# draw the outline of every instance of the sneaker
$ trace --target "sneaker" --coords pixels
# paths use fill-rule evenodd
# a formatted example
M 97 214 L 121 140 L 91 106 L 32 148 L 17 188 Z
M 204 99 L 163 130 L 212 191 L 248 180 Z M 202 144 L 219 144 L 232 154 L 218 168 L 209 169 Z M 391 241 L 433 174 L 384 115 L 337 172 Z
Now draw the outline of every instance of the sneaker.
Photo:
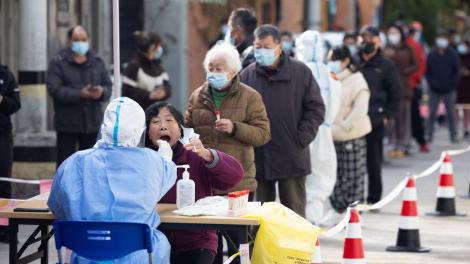
M 406 153 L 404 151 L 400 150 L 396 150 L 395 153 L 395 157 L 398 158 L 402 158 L 406 156 Z
M 425 153 L 429 153 L 430 151 L 430 150 L 429 146 L 425 143 L 423 144 L 421 144 L 420 147 L 420 152 Z
M 367 211 L 373 214 L 379 214 L 381 212 L 380 209 L 372 209 L 370 210 Z M 367 204 L 370 206 L 374 204 L 375 203 L 368 202 Z
M 388 157 L 391 158 L 396 158 L 396 156 L 397 150 L 390 150 L 387 154 Z
M 344 218 L 344 214 L 341 214 L 336 211 L 337 210 L 332 209 L 328 211 L 327 211 L 321 221 L 319 225 L 324 228 L 328 228 L 332 227 L 336 225 Z

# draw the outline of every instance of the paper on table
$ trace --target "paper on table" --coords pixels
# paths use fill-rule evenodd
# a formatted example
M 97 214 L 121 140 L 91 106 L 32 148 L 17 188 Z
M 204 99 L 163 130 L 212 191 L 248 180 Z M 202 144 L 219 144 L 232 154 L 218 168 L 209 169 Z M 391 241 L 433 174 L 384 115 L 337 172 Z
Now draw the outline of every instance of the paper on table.
M 190 128 L 182 127 L 184 136 L 178 140 L 183 144 L 188 144 L 191 138 L 192 139 L 199 139 L 200 135 L 196 133 L 195 133 L 193 128 Z
M 211 197 L 206 197 L 199 200 L 194 204 L 174 211 L 172 212 L 178 215 L 189 216 L 238 216 L 244 213 L 247 213 L 261 207 L 261 202 L 252 202 L 248 203 L 248 208 L 242 212 L 230 212 L 228 209 L 228 198 L 221 196 L 209 196 Z

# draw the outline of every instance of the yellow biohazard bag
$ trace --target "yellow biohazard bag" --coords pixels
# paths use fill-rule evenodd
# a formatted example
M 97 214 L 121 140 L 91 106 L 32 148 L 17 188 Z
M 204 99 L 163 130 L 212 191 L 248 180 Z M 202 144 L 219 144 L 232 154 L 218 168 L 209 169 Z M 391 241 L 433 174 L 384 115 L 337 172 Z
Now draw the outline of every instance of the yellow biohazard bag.
M 256 236 L 251 263 L 254 264 L 309 264 L 314 250 L 316 241 L 321 229 L 316 227 L 293 211 L 278 203 L 272 202 L 264 203 L 262 207 L 254 212 L 244 216 L 258 219 L 260 223 L 259 229 Z

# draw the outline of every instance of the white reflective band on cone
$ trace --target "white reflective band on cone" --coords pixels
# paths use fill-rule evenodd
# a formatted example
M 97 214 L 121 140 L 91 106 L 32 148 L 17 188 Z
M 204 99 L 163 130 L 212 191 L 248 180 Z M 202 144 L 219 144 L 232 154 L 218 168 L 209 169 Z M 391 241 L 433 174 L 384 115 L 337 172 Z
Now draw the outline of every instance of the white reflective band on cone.
M 320 246 L 315 246 L 315 248 L 313 254 L 311 258 L 311 262 L 309 263 L 314 264 L 322 263 L 321 253 L 321 249 Z
M 453 187 L 438 187 L 436 196 L 439 198 L 455 198 L 455 188 Z
M 342 264 L 363 264 L 367 263 L 365 261 L 365 259 L 343 259 Z
M 346 234 L 346 238 L 362 238 L 362 234 L 361 227 L 360 223 L 349 223 L 347 227 Z
M 451 163 L 449 162 L 443 162 L 440 169 L 440 173 L 443 174 L 453 174 L 453 168 Z
M 403 196 L 403 200 L 408 201 L 416 201 L 417 199 L 416 189 L 414 188 L 405 188 L 404 191 Z
M 402 229 L 411 230 L 415 230 L 419 229 L 419 218 L 416 216 L 401 216 L 399 222 L 399 228 Z

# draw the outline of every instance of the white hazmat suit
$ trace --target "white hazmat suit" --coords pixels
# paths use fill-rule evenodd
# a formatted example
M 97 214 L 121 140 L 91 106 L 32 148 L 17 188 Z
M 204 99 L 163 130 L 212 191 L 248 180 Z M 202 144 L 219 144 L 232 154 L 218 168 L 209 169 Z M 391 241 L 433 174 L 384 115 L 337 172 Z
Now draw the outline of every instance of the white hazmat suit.
M 312 173 L 306 177 L 306 218 L 317 225 L 323 217 L 325 202 L 329 202 L 328 198 L 332 192 L 336 181 L 337 159 L 331 131 L 331 125 L 340 107 L 341 87 L 341 83 L 333 78 L 330 70 L 323 62 L 325 55 L 323 49 L 323 42 L 320 34 L 316 31 L 308 30 L 300 35 L 296 40 L 296 55 L 298 59 L 306 64 L 311 70 L 315 79 L 318 83 L 325 106 L 325 121 L 319 128 L 315 139 L 310 145 L 312 168 Z
M 58 219 L 69 220 L 85 220 L 135 222 L 148 224 L 153 229 L 154 257 L 154 263 L 169 263 L 170 255 L 170 245 L 166 237 L 156 229 L 160 223 L 160 218 L 155 208 L 156 204 L 162 197 L 174 184 L 176 180 L 176 171 L 175 164 L 154 151 L 147 148 L 137 147 L 145 129 L 145 115 L 143 109 L 135 102 L 129 98 L 121 97 L 111 101 L 105 112 L 101 132 L 101 138 L 93 148 L 75 153 L 61 164 L 55 175 L 48 204 L 49 208 Z M 148 263 L 148 255 L 146 250 L 140 250 L 114 262 L 131 264 Z M 84 259 L 73 253 L 71 263 L 101 263 Z

